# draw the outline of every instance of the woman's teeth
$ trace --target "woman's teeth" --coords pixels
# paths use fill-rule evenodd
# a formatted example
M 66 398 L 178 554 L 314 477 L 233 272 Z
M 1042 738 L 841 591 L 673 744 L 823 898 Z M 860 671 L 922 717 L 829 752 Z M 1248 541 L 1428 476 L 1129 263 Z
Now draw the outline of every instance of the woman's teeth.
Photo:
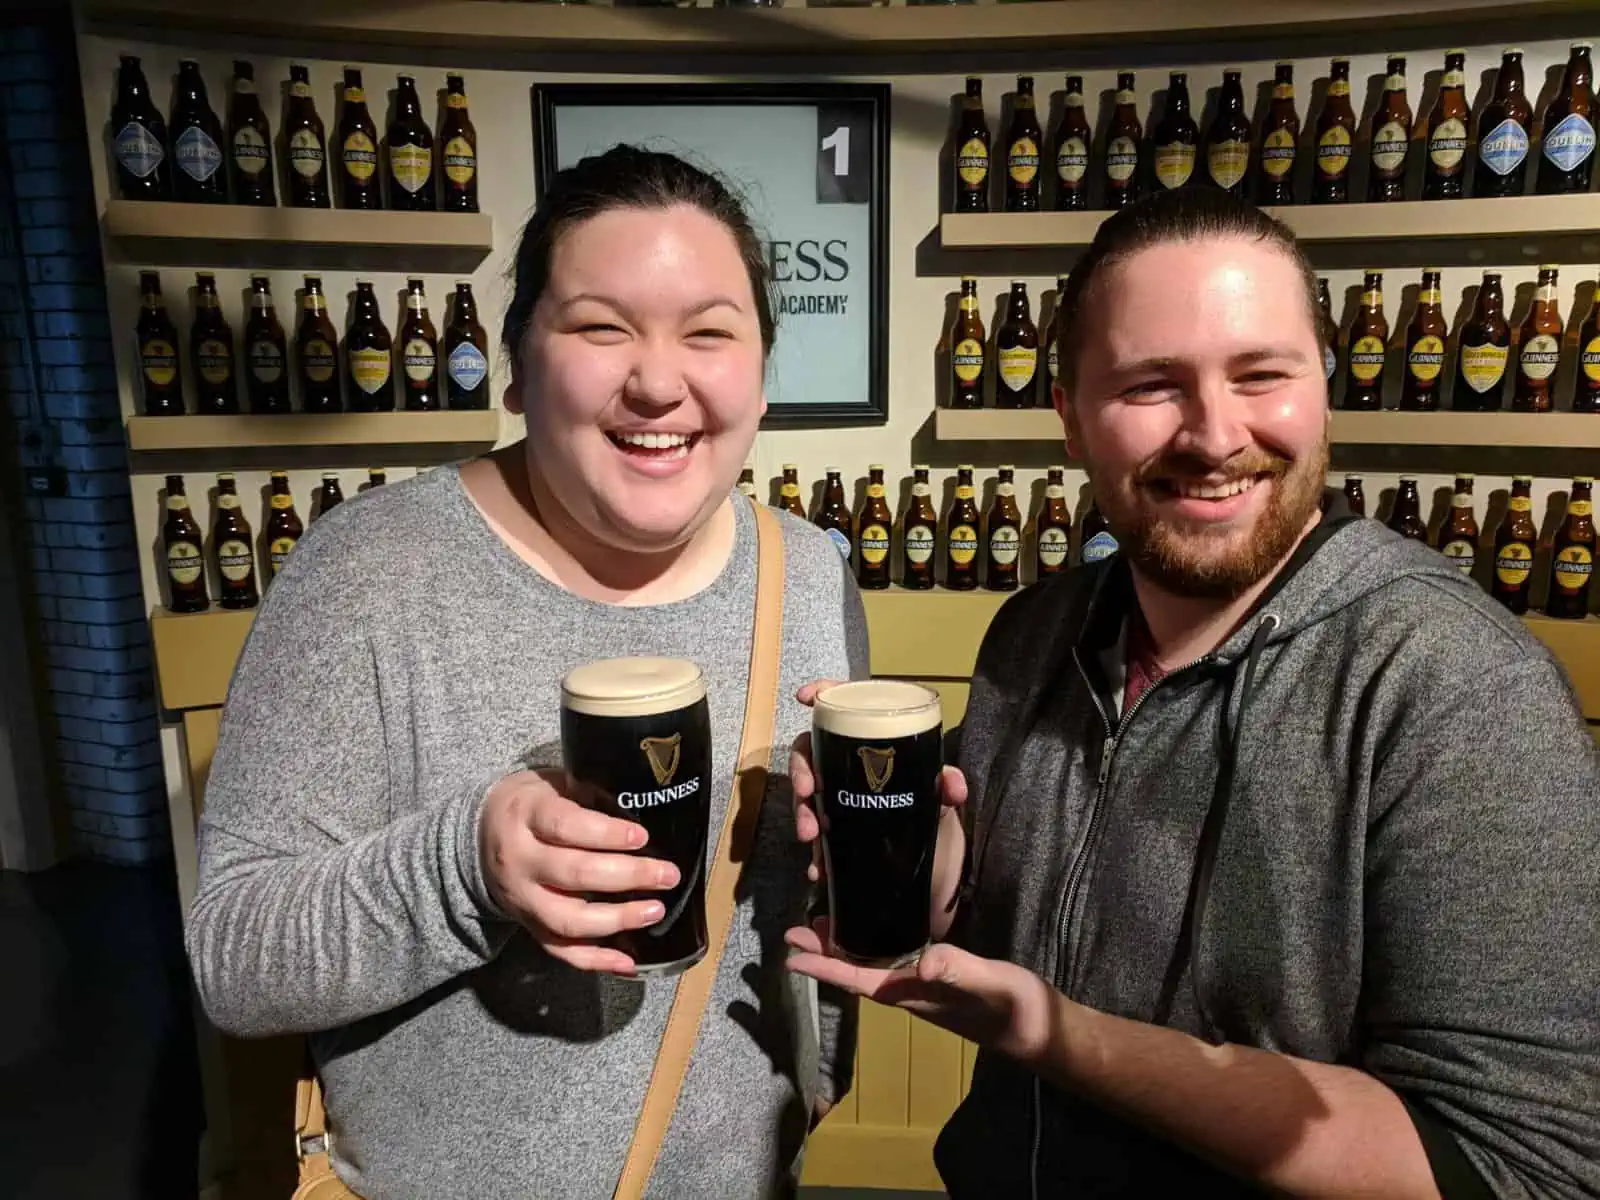
M 688 454 L 694 436 L 689 434 L 654 432 L 611 433 L 612 439 L 622 447 L 653 452 L 654 456 L 668 459 L 681 458 Z

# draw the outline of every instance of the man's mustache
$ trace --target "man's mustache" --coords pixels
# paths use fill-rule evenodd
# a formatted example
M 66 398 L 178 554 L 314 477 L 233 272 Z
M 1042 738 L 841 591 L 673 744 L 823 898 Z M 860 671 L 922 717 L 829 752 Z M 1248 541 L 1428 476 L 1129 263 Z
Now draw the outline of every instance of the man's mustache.
M 1223 486 L 1240 480 L 1262 476 L 1279 478 L 1286 474 L 1292 465 L 1289 459 L 1259 448 L 1241 452 L 1220 465 L 1193 455 L 1183 454 L 1165 455 L 1142 468 L 1137 475 L 1138 482 L 1204 479 Z

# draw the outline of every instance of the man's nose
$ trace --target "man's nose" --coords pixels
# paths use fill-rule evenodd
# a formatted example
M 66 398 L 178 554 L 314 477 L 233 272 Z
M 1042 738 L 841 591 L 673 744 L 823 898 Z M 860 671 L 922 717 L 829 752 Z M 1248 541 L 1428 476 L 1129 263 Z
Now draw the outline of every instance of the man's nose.
M 1171 448 L 1211 464 L 1221 465 L 1247 447 L 1251 441 L 1248 423 L 1248 402 L 1231 388 L 1225 378 L 1203 378 L 1197 381 L 1182 403 L 1180 426 Z

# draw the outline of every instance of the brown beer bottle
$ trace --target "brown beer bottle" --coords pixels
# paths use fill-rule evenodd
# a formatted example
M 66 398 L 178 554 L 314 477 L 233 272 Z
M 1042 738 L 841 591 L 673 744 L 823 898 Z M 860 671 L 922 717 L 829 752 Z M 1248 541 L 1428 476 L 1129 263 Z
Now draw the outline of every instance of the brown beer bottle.
M 478 213 L 477 138 L 475 127 L 470 118 L 463 76 L 450 73 L 447 77 L 446 115 L 439 134 L 442 162 L 442 212 Z
M 441 407 L 438 383 L 438 339 L 428 311 L 423 279 L 411 278 L 407 280 L 407 310 L 399 331 L 405 411 L 435 411 Z
M 1541 194 L 1585 193 L 1589 192 L 1596 140 L 1594 124 L 1593 72 L 1588 43 L 1577 43 L 1572 46 L 1561 89 L 1544 115 L 1542 144 L 1536 180 L 1536 193 Z
M 1065 77 L 1065 93 L 1063 113 L 1053 144 L 1053 157 L 1055 164 L 1055 210 L 1060 211 L 1080 211 L 1088 208 L 1090 150 L 1092 142 L 1092 129 L 1086 117 L 1082 78 L 1078 74 Z
M 1496 533 L 1494 568 L 1490 593 L 1516 616 L 1528 612 L 1532 577 L 1539 532 L 1533 517 L 1532 476 L 1514 476 L 1507 511 Z
M 986 332 L 980 315 L 976 278 L 964 275 L 957 316 L 950 333 L 951 383 L 950 407 L 958 409 L 974 409 L 983 407 L 983 381 L 986 352 Z
M 175 101 L 169 123 L 173 161 L 172 187 L 174 200 L 203 203 L 227 203 L 228 172 L 224 170 L 223 135 L 221 123 L 210 105 L 199 65 L 195 60 L 185 59 L 180 62 Z
M 197 397 L 197 412 L 204 414 L 230 414 L 239 412 L 232 332 L 222 313 L 213 275 L 208 272 L 197 272 L 194 318 L 190 337 L 192 365 Z
M 1317 146 L 1311 198 L 1313 203 L 1343 203 L 1349 200 L 1349 183 L 1356 117 L 1351 101 L 1350 60 L 1339 58 L 1331 61 L 1328 92 L 1316 126 Z
M 303 524 L 296 512 L 287 474 L 282 471 L 273 471 L 270 477 L 270 514 L 266 530 L 269 556 L 270 576 L 275 578 L 281 569 L 285 559 L 304 532 Z
M 979 513 L 973 481 L 973 467 L 961 464 L 958 468 L 956 492 L 944 519 L 946 553 L 945 570 L 945 586 L 952 590 L 975 590 L 978 585 Z
M 1440 406 L 1443 366 L 1448 327 L 1442 308 L 1439 270 L 1430 268 L 1424 270 L 1416 311 L 1406 333 L 1407 361 L 1399 408 L 1409 411 L 1436 411 Z
M 1143 128 L 1138 116 L 1134 72 L 1121 72 L 1118 76 L 1115 108 L 1107 131 L 1105 171 L 1106 208 L 1120 209 L 1134 202 L 1140 194 L 1139 148 L 1143 138 Z
M 1572 406 L 1575 413 L 1600 413 L 1600 286 L 1597 286 L 1595 297 L 1578 336 L 1578 368 L 1576 372 Z
M 385 486 L 387 482 L 386 469 L 382 468 L 369 468 L 368 490 L 380 487 Z
M 330 204 L 324 125 L 317 113 L 306 66 L 292 63 L 287 111 L 284 123 L 289 207 L 328 208 Z
M 1475 567 L 1480 531 L 1475 515 L 1473 495 L 1474 476 L 1470 474 L 1457 474 L 1449 517 L 1441 527 L 1438 540 L 1438 549 L 1465 575 L 1470 577 Z
M 984 113 L 981 78 L 967 77 L 966 92 L 956 134 L 954 211 L 960 213 L 981 213 L 989 211 L 989 172 L 991 137 Z
M 1500 273 L 1485 271 L 1471 316 L 1462 327 L 1459 339 L 1458 371 L 1452 407 L 1459 411 L 1497 411 L 1501 406 L 1502 387 L 1509 356 L 1510 328 L 1505 316 Z
M 1381 272 L 1368 270 L 1365 274 L 1361 306 L 1352 325 L 1348 339 L 1347 376 L 1343 407 L 1348 410 L 1375 411 L 1382 409 L 1384 362 L 1389 329 L 1383 308 Z
M 120 55 L 117 94 L 111 113 L 111 138 L 119 194 L 122 199 L 145 200 L 163 200 L 171 197 L 171 181 L 166 122 L 152 100 L 149 86 L 137 56 Z
M 226 609 L 247 609 L 256 607 L 260 600 L 252 530 L 242 511 L 233 473 L 218 473 L 217 478 L 217 514 L 212 527 L 212 540 L 219 580 L 219 605 Z
M 470 281 L 457 281 L 453 307 L 445 331 L 446 383 L 447 405 L 451 410 L 483 410 L 489 407 L 489 388 L 486 334 L 478 318 Z
M 1018 589 L 1022 541 L 1022 519 L 1015 495 L 1014 470 L 1011 466 L 1002 466 L 998 468 L 995 495 L 986 519 L 987 549 L 984 576 L 985 587 L 992 591 L 1012 591 Z
M 1593 481 L 1592 477 L 1577 477 L 1573 479 L 1565 520 L 1554 538 L 1551 576 L 1545 612 L 1548 616 L 1567 619 L 1583 619 L 1588 613 L 1596 550 L 1596 534 L 1593 518 L 1592 495 Z
M 1484 110 L 1479 128 L 1481 136 L 1477 149 L 1478 165 L 1474 178 L 1473 195 L 1476 199 L 1523 195 L 1531 139 L 1532 107 L 1524 92 L 1524 74 L 1521 49 L 1506 49 L 1504 53 L 1490 104 Z
M 821 502 L 814 524 L 826 532 L 847 564 L 851 561 L 854 537 L 854 525 L 843 487 L 840 468 L 828 466 L 825 470 L 825 481 Z
M 409 211 L 436 211 L 437 205 L 433 172 L 433 137 L 424 118 L 413 76 L 403 74 L 399 75 L 393 113 L 387 131 L 391 208 Z
M 1013 103 L 1013 115 L 1007 138 L 1007 174 L 1005 182 L 1005 212 L 1031 212 L 1040 210 L 1040 146 L 1043 136 L 1035 107 L 1033 76 L 1019 75 Z
M 742 495 L 752 500 L 757 499 L 757 490 L 753 468 L 747 465 L 743 467 L 736 485 L 736 490 Z
M 271 130 L 256 91 L 252 63 L 235 60 L 232 97 L 229 113 L 229 171 L 235 204 L 270 207 L 276 205 L 276 190 L 273 167 Z
M 329 413 L 341 411 L 343 407 L 338 366 L 337 334 L 328 314 L 319 276 L 307 275 L 304 279 L 304 289 L 296 335 L 296 356 L 303 411 L 310 413 Z
M 997 361 L 995 389 L 997 407 L 1011 409 L 1032 407 L 1035 399 L 1039 342 L 1038 329 L 1032 320 L 1025 282 L 1012 281 L 1007 313 L 997 332 L 996 343 Z
M 1048 470 L 1045 498 L 1035 523 L 1036 537 L 1035 575 L 1038 580 L 1064 572 L 1067 568 L 1070 549 L 1071 518 L 1064 485 L 1064 468 L 1051 466 Z
M 803 521 L 808 518 L 798 479 L 798 467 L 794 464 L 782 464 L 782 482 L 780 488 L 779 508 L 797 517 Z
M 918 465 L 914 467 L 911 496 L 901 522 L 902 568 L 902 586 L 910 590 L 928 590 L 935 586 L 935 559 L 938 525 L 938 516 L 932 501 L 928 466 Z
M 1061 305 L 1068 282 L 1067 276 L 1061 275 L 1056 279 L 1055 303 L 1050 321 L 1043 336 L 1044 357 L 1047 369 L 1042 375 L 1038 403 L 1039 407 L 1049 408 L 1053 406 L 1053 389 L 1059 371 L 1059 340 Z
M 140 357 L 145 415 L 183 415 L 185 409 L 177 331 L 165 307 L 158 273 L 153 271 L 140 272 L 142 300 L 136 331 Z
M 1390 518 L 1387 524 L 1389 528 L 1405 537 L 1428 543 L 1428 528 L 1421 514 L 1421 504 L 1417 479 L 1413 476 L 1401 475 Z
M 1240 69 L 1229 68 L 1224 71 L 1224 80 L 1219 97 L 1217 111 L 1206 137 L 1205 154 L 1209 181 L 1214 186 L 1232 195 L 1243 196 L 1249 164 L 1252 138 L 1251 124 L 1245 108 Z
M 1549 412 L 1553 407 L 1553 382 L 1559 363 L 1564 323 L 1558 308 L 1557 294 L 1558 268 L 1546 264 L 1540 268 L 1535 302 L 1519 333 L 1518 367 L 1512 409 L 1524 412 Z
M 1464 196 L 1468 148 L 1472 143 L 1472 118 L 1465 92 L 1466 77 L 1464 68 L 1465 51 L 1452 50 L 1447 53 L 1440 91 L 1428 122 L 1428 148 L 1422 195 L 1423 200 L 1456 199 Z
M 1281 62 L 1276 65 L 1272 102 L 1264 128 L 1259 161 L 1258 202 L 1263 205 L 1289 205 L 1295 203 L 1294 188 L 1296 158 L 1301 131 L 1301 123 L 1295 105 L 1292 63 Z
M 1330 406 L 1332 399 L 1337 362 L 1338 325 L 1333 315 L 1329 286 L 1325 277 L 1318 277 L 1318 298 L 1322 322 L 1323 358 L 1324 372 Z
M 1117 553 L 1119 545 L 1108 524 L 1098 508 L 1097 502 L 1092 500 L 1080 527 L 1080 561 L 1086 565 L 1101 561 Z
M 872 463 L 869 467 L 869 483 L 855 523 L 858 532 L 857 573 L 858 585 L 865 590 L 881 590 L 889 587 L 891 572 L 891 535 L 893 515 L 887 503 L 884 479 L 884 466 Z
M 368 108 L 360 69 L 346 66 L 344 70 L 343 105 L 337 129 L 339 148 L 340 206 L 347 209 L 376 210 L 383 208 L 381 178 L 378 172 L 379 159 L 377 128 Z
M 1388 72 L 1383 96 L 1371 122 L 1371 147 L 1368 200 L 1374 202 L 1403 200 L 1413 118 L 1406 94 L 1406 59 L 1400 55 L 1388 59 Z
M 1179 71 L 1170 74 L 1164 113 L 1152 133 L 1155 185 L 1158 190 L 1175 190 L 1189 185 L 1194 173 L 1199 142 L 1199 128 L 1191 113 L 1191 102 L 1187 84 L 1187 73 Z
M 166 515 L 163 528 L 163 543 L 170 594 L 169 610 L 178 613 L 202 612 L 210 607 L 204 565 L 202 533 L 190 510 L 183 477 L 169 474 L 166 478 Z
M 1361 475 L 1347 474 L 1344 481 L 1343 494 L 1352 512 L 1364 517 L 1366 513 L 1366 500 L 1364 492 L 1364 479 Z
M 251 413 L 278 414 L 290 412 L 289 369 L 285 332 L 276 315 L 270 291 L 270 282 L 266 276 L 256 275 L 251 278 L 251 311 L 244 329 L 244 345 L 246 369 L 246 390 Z
M 344 501 L 341 485 L 337 473 L 327 472 L 322 475 L 322 482 L 319 498 L 320 502 L 316 516 L 320 517 Z
M 373 283 L 367 280 L 358 280 L 351 321 L 345 340 L 350 410 L 359 412 L 392 411 L 394 407 L 392 371 L 393 340 L 381 317 Z

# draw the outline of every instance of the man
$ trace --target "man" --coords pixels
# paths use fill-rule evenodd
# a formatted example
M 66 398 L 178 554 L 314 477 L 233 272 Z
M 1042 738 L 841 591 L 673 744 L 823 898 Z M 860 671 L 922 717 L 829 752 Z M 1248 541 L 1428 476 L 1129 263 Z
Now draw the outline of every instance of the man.
M 1304 1196 L 1578 1197 L 1600 1195 L 1600 764 L 1559 667 L 1521 625 L 1429 549 L 1356 517 L 1325 487 L 1328 421 L 1315 277 L 1287 229 L 1217 191 L 1166 194 L 1108 219 L 1063 296 L 1056 406 L 1122 554 L 1014 596 L 997 616 L 981 650 L 955 771 L 947 768 L 935 912 L 960 892 L 951 937 L 903 972 L 870 972 L 824 956 L 817 931 L 791 930 L 795 969 L 905 1007 L 981 1043 L 970 1093 L 940 1137 L 935 1158 L 952 1196 L 1178 1196 L 1275 1192 Z M 798 793 L 814 788 L 800 744 Z M 815 836 L 814 814 L 801 811 L 801 837 Z

